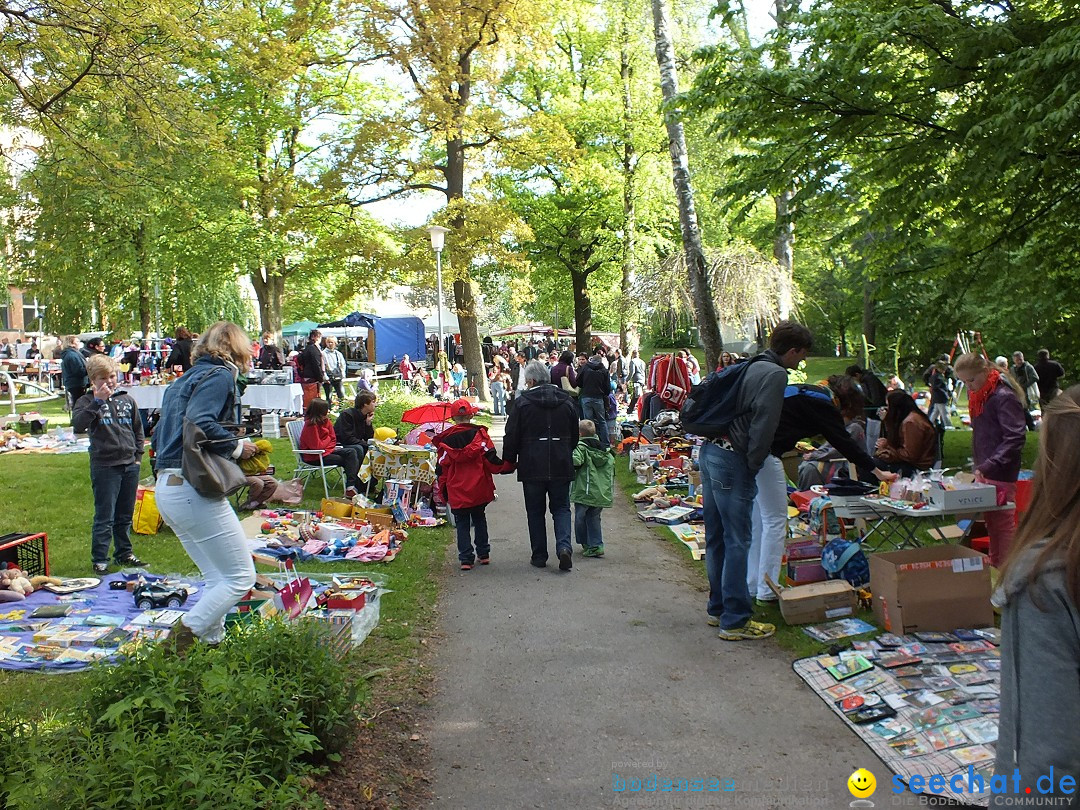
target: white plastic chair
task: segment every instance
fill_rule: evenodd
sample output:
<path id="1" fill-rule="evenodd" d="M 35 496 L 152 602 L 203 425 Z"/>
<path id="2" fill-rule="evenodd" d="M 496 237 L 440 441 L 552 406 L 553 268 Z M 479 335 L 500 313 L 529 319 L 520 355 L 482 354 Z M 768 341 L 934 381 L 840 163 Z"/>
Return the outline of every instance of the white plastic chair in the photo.
<path id="1" fill-rule="evenodd" d="M 322 480 L 324 488 L 324 497 L 329 498 L 329 491 L 326 476 L 327 472 L 337 473 L 341 482 L 343 497 L 345 492 L 346 485 L 344 468 L 337 465 L 324 465 L 323 457 L 327 451 L 321 450 L 300 450 L 300 437 L 304 424 L 303 420 L 295 420 L 287 423 L 286 426 L 296 464 L 294 476 L 302 478 L 306 481 L 317 474 Z M 319 459 L 319 464 L 312 464 L 305 461 L 301 455 L 317 455 Z"/>

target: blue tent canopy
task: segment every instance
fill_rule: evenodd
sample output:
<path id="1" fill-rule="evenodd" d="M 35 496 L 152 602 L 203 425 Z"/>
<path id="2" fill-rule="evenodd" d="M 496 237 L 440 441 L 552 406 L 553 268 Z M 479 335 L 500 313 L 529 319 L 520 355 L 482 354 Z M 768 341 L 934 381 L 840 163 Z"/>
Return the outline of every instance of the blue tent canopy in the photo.
<path id="1" fill-rule="evenodd" d="M 365 327 L 370 328 L 374 327 L 374 322 L 380 317 L 372 314 L 362 313 L 355 311 L 341 319 L 327 323 L 319 324 L 319 328 L 356 327 Z"/>

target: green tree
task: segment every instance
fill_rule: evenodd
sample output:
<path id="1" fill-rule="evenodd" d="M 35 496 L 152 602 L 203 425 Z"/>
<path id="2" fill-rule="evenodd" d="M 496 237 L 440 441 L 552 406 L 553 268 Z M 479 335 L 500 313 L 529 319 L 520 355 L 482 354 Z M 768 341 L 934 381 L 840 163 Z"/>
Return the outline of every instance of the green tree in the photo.
<path id="1" fill-rule="evenodd" d="M 1030 303 L 1009 296 L 991 306 L 987 290 L 1004 277 L 1049 291 L 1042 336 L 1054 349 L 1080 350 L 1072 303 L 1055 300 L 1059 283 L 1078 293 L 1075 274 L 1061 274 L 1075 259 L 1077 247 L 1071 233 L 1072 201 L 1080 158 L 1074 122 L 1080 99 L 1075 90 L 1080 61 L 1080 8 L 1034 0 L 991 6 L 969 2 L 840 0 L 792 14 L 788 27 L 774 31 L 762 49 L 782 47 L 796 56 L 789 64 L 767 64 L 758 54 L 720 45 L 710 50 L 692 96 L 697 109 L 713 116 L 714 132 L 754 146 L 730 162 L 732 180 L 723 190 L 737 211 L 789 176 L 797 177 L 796 206 L 844 207 L 855 222 L 839 232 L 865 256 L 879 320 L 884 306 L 898 314 L 889 329 L 916 334 L 927 349 L 951 333 L 945 322 L 991 320 L 995 329 L 1019 321 L 1002 309 L 1030 310 Z M 927 313 L 933 320 L 913 328 L 914 312 Z M 1032 340 L 1029 328 L 1012 338 Z M 897 305 L 919 298 L 915 309 Z"/>

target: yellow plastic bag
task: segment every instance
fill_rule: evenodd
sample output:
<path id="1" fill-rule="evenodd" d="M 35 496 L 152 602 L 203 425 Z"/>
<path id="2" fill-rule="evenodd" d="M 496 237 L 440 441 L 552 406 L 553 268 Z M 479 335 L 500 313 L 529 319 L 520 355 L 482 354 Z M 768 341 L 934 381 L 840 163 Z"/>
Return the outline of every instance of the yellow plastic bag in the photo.
<path id="1" fill-rule="evenodd" d="M 140 486 L 137 492 L 135 508 L 133 515 L 133 531 L 137 534 L 152 535 L 158 532 L 163 522 L 157 507 L 154 489 Z"/>

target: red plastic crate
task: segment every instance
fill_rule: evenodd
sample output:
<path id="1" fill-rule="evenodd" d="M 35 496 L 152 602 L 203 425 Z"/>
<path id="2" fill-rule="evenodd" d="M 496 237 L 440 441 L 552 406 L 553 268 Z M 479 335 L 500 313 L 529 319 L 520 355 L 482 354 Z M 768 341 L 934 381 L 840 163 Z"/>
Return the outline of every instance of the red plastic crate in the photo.
<path id="1" fill-rule="evenodd" d="M 43 533 L 33 534 L 11 533 L 0 537 L 0 564 L 9 563 L 21 569 L 30 576 L 49 575 L 49 568 L 47 542 L 47 534 Z"/>

